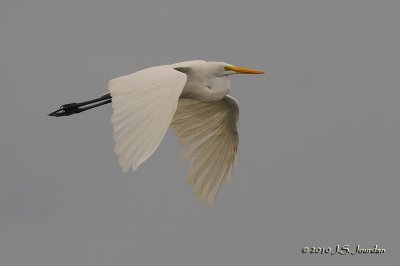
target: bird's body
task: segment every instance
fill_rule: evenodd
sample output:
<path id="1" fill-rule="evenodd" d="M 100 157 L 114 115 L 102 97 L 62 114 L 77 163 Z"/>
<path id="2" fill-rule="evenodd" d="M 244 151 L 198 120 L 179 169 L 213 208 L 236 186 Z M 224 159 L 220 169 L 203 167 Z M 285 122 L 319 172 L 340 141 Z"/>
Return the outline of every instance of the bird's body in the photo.
<path id="1" fill-rule="evenodd" d="M 174 64 L 153 67 L 141 70 L 132 74 L 109 80 L 109 94 L 98 99 L 80 104 L 73 104 L 65 105 L 59 110 L 50 115 L 61 116 L 80 112 L 112 101 L 113 113 L 112 118 L 114 139 L 116 143 L 115 148 L 119 163 L 125 172 L 131 168 L 134 170 L 152 155 L 159 145 L 169 127 L 173 128 L 177 133 L 180 142 L 183 146 L 183 159 L 191 159 L 192 165 L 188 178 L 189 183 L 193 186 L 196 196 L 202 200 L 207 200 L 209 204 L 213 204 L 218 190 L 226 180 L 230 180 L 236 158 L 238 141 L 237 124 L 239 113 L 238 103 L 233 97 L 229 96 L 230 85 L 228 76 L 237 73 L 262 74 L 262 71 L 237 67 L 221 62 L 210 62 L 198 60 L 194 60 Z M 99 101 L 105 101 L 82 110 L 80 106 Z"/>

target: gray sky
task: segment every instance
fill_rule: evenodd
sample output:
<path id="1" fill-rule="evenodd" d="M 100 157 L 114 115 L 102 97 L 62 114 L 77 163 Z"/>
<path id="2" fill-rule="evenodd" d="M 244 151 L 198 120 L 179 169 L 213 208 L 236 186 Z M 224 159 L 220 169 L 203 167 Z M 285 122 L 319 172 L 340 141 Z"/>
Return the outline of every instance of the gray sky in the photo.
<path id="1" fill-rule="evenodd" d="M 0 123 L 0 266 L 142 265 L 393 265 L 399 261 L 400 237 L 400 177 L 400 93 L 399 88 L 400 66 L 400 1 L 343 0 L 197 1 L 171 0 L 146 1 L 42 0 L 3 0 L 0 4 Z M 186 175 L 189 165 L 180 159 L 180 148 L 174 134 L 169 132 L 156 153 L 134 173 L 124 174 L 117 164 L 113 149 L 111 105 L 74 116 L 56 119 L 45 115 L 65 103 L 90 99 L 105 93 L 108 80 L 149 66 L 172 63 L 192 59 L 223 61 L 241 66 L 265 69 L 266 76 L 232 76 L 232 95 L 240 101 L 240 141 L 238 163 L 232 185 L 224 187 L 213 209 L 197 202 L 186 182 Z M 303 246 L 332 247 L 346 244 L 370 248 L 376 244 L 388 252 L 382 255 L 336 255 L 300 254 Z"/>

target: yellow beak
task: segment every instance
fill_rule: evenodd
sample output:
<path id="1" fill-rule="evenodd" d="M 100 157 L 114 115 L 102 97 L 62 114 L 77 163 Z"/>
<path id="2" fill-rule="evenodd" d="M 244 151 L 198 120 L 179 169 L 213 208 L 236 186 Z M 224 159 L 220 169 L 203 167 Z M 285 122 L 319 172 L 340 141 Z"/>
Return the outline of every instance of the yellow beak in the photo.
<path id="1" fill-rule="evenodd" d="M 239 74 L 264 74 L 264 71 L 260 70 L 258 70 L 247 68 L 235 66 L 225 66 L 225 70 L 229 71 L 233 71 Z"/>

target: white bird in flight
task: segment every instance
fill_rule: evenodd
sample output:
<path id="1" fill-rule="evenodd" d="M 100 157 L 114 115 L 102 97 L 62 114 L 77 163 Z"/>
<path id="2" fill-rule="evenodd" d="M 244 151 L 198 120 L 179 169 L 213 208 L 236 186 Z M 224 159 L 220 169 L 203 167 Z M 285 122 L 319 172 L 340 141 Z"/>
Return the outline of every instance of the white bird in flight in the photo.
<path id="1" fill-rule="evenodd" d="M 217 62 L 194 60 L 167 65 L 157 66 L 141 70 L 131 74 L 110 80 L 108 88 L 109 92 L 99 98 L 87 102 L 65 104 L 58 110 L 48 115 L 55 116 L 67 116 L 87 110 L 111 102 L 113 110 L 112 119 L 115 148 L 119 164 L 126 173 L 130 168 L 135 170 L 155 152 L 169 127 L 174 128 L 183 147 L 182 157 L 186 160 L 191 159 L 191 168 L 188 174 L 188 181 L 193 187 L 196 197 L 202 201 L 207 201 L 209 205 L 213 205 L 217 194 L 220 188 L 226 181 L 230 181 L 237 154 L 238 140 L 237 124 L 239 116 L 238 100 L 228 95 L 230 88 L 229 76 L 235 74 L 263 74 L 264 71 L 234 66 L 223 62 Z"/>

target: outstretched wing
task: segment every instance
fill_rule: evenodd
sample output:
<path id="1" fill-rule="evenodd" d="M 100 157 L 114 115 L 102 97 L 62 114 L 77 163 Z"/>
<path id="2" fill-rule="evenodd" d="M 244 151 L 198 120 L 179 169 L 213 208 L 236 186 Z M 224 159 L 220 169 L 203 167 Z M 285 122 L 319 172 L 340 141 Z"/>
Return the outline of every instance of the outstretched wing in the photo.
<path id="1" fill-rule="evenodd" d="M 239 116 L 239 111 L 238 102 L 233 97 L 225 96 L 222 100 L 215 102 L 203 102 L 196 100 L 183 98 L 179 99 L 178 108 L 173 118 L 171 125 L 176 131 L 180 142 L 183 146 L 183 158 L 191 160 L 192 164 L 188 176 L 188 182 L 193 186 L 196 196 L 201 200 L 208 201 L 209 205 L 213 205 L 216 196 L 220 188 L 226 180 L 230 181 L 237 154 L 238 139 L 237 124 Z"/>
<path id="2" fill-rule="evenodd" d="M 186 75 L 178 71 L 174 70 L 171 66 L 166 65 L 149 68 L 131 74 L 110 80 L 109 85 L 109 91 L 112 97 L 112 102 L 113 112 L 112 116 L 113 132 L 115 143 L 115 151 L 118 157 L 118 161 L 125 173 L 131 168 L 135 171 L 139 165 L 152 155 L 159 145 L 167 130 L 177 108 L 178 100 L 185 84 L 187 79 Z"/>

